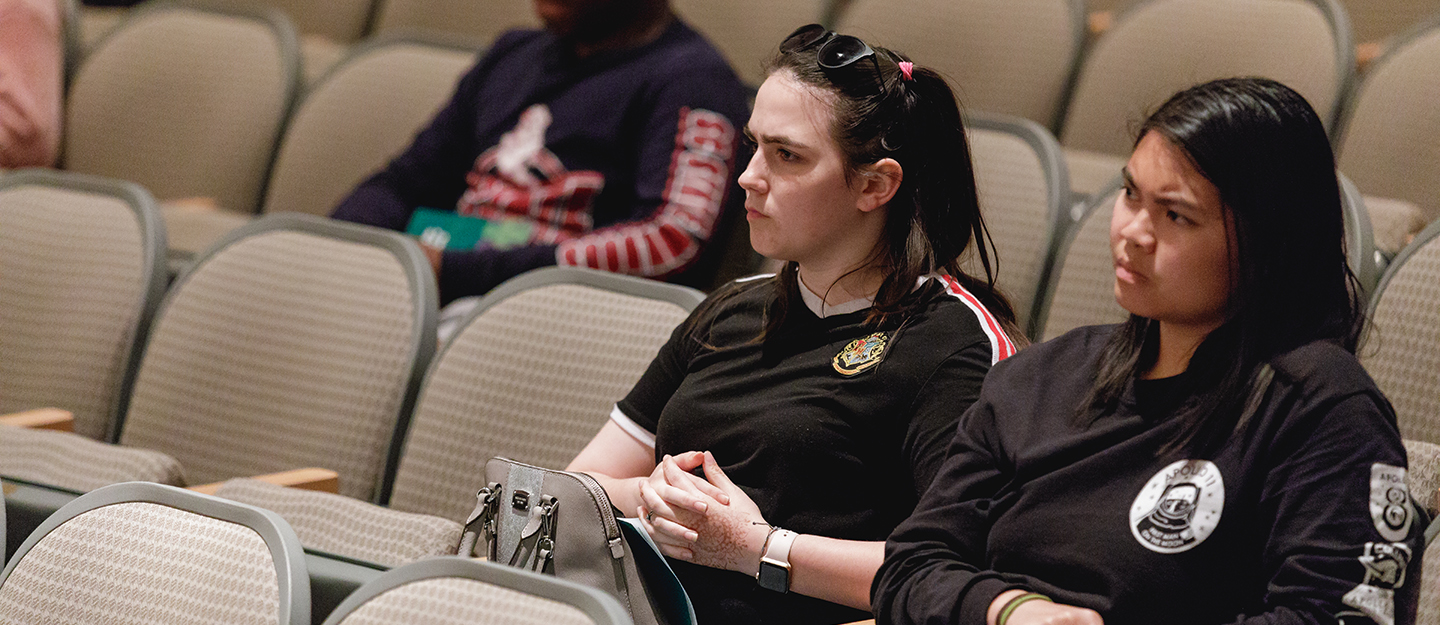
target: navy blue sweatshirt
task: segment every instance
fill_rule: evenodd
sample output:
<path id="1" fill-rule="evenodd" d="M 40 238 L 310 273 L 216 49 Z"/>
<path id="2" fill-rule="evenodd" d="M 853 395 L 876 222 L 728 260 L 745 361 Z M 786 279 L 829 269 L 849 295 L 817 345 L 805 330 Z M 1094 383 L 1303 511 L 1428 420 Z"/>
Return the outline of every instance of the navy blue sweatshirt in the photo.
<path id="1" fill-rule="evenodd" d="M 739 130 L 748 118 L 747 92 L 721 55 L 696 32 L 676 19 L 653 43 L 576 59 L 566 44 L 547 31 L 514 31 L 504 34 L 461 80 L 452 98 L 411 146 L 339 204 L 333 217 L 403 231 L 418 207 L 453 210 L 507 225 L 517 244 L 445 252 L 439 276 L 442 302 L 485 292 L 503 280 L 533 268 L 560 263 L 691 282 L 714 267 L 705 245 L 721 222 L 722 209 L 743 195 L 733 190 Z"/>

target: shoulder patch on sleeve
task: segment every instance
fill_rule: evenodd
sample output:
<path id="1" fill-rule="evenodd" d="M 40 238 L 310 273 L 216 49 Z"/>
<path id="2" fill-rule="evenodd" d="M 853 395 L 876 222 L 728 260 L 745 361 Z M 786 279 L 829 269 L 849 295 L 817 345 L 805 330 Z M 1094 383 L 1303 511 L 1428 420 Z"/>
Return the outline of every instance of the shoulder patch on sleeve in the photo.
<path id="1" fill-rule="evenodd" d="M 1388 541 L 1395 542 L 1404 541 L 1409 534 L 1413 520 L 1406 481 L 1406 469 L 1382 463 L 1374 463 L 1371 469 L 1369 507 L 1370 514 L 1375 527 L 1381 536 Z"/>

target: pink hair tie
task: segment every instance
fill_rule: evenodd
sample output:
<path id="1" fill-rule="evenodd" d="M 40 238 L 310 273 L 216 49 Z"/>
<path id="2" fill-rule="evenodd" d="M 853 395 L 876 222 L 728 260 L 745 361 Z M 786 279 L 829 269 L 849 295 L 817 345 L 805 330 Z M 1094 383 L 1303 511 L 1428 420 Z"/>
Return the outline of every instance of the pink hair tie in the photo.
<path id="1" fill-rule="evenodd" d="M 913 63 L 906 61 L 900 61 L 898 65 L 905 81 L 913 81 Z"/>

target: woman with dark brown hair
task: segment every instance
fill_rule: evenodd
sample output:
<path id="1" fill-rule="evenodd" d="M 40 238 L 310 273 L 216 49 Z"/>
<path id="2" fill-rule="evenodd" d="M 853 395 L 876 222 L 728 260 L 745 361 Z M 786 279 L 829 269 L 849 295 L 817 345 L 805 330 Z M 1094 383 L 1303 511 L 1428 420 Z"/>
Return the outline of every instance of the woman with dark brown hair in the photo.
<path id="1" fill-rule="evenodd" d="M 1033 624 L 1410 623 L 1414 618 L 1424 516 L 1406 494 L 1406 458 L 1393 411 L 1353 355 L 1362 321 L 1357 286 L 1346 263 L 1339 188 L 1325 128 L 1301 95 L 1270 79 L 1228 79 L 1192 87 L 1171 97 L 1142 125 L 1110 223 L 1116 298 L 1131 316 L 1120 325 L 1080 328 L 997 366 L 961 422 L 945 464 L 916 510 L 891 536 L 874 591 L 876 615 L 885 623 Z"/>
<path id="2" fill-rule="evenodd" d="M 745 191 L 751 243 L 760 254 L 786 262 L 777 275 L 740 280 L 711 296 L 673 336 L 629 395 L 617 405 L 611 420 L 569 467 L 595 474 L 619 509 L 638 515 L 675 567 L 703 623 L 838 623 L 868 617 L 870 583 L 882 558 L 884 538 L 912 509 L 942 460 L 959 414 L 974 398 L 990 365 L 1013 353 L 1018 335 L 1009 303 L 992 287 L 991 262 L 957 101 L 941 76 L 895 53 L 814 25 L 798 29 L 784 44 L 757 96 L 747 132 L 757 150 L 739 181 Z M 977 279 L 959 270 L 965 254 L 976 254 L 987 275 Z"/>

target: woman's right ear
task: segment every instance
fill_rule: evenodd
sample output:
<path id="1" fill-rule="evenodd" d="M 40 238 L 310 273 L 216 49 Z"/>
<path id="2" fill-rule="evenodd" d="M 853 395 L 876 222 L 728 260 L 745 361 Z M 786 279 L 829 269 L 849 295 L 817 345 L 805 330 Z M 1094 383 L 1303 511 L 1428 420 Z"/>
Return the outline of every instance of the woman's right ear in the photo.
<path id="1" fill-rule="evenodd" d="M 903 168 L 897 161 L 891 158 L 884 158 L 870 166 L 863 173 L 863 185 L 861 189 L 861 197 L 858 207 L 863 212 L 869 212 L 887 204 L 898 191 L 903 181 Z"/>

